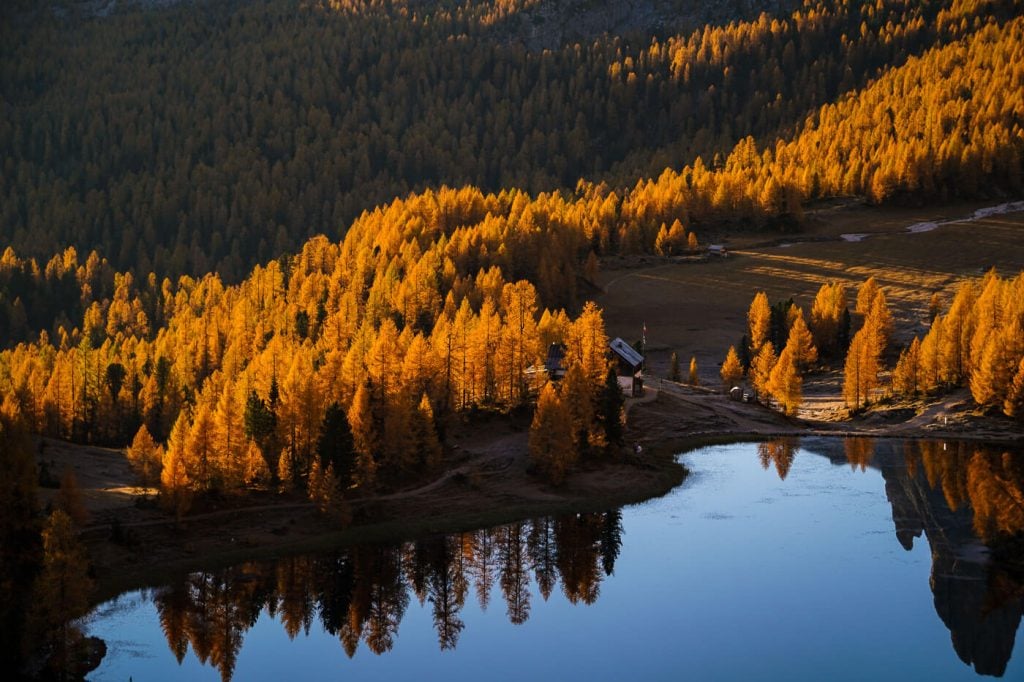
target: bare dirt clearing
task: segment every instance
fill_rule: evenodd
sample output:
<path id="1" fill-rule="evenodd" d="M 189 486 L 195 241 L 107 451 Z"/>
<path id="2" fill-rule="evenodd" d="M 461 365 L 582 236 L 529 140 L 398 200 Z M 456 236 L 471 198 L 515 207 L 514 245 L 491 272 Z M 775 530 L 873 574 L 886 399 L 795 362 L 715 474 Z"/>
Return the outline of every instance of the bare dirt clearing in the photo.
<path id="1" fill-rule="evenodd" d="M 648 258 L 648 267 L 604 270 L 599 281 L 605 291 L 596 300 L 604 309 L 609 335 L 620 336 L 631 342 L 639 338 L 646 321 L 650 374 L 666 376 L 669 356 L 675 349 L 684 363 L 695 354 L 703 383 L 718 386 L 718 367 L 729 345 L 737 343 L 746 328 L 746 313 L 755 292 L 765 289 L 771 302 L 791 297 L 807 311 L 820 284 L 830 280 L 842 281 L 854 288 L 872 274 L 884 286 L 895 318 L 895 342 L 900 345 L 925 329 L 927 306 L 933 292 L 939 291 L 950 297 L 959 279 L 980 275 L 993 266 L 1007 275 L 1024 267 L 1024 212 L 997 215 L 973 221 L 939 225 L 930 231 L 911 233 L 906 230 L 916 224 L 968 217 L 988 204 L 964 204 L 951 207 L 911 209 L 854 207 L 822 210 L 809 214 L 808 230 L 767 244 L 763 234 L 744 235 L 722 241 L 730 249 L 728 258 L 713 257 L 704 263 L 675 264 Z M 857 242 L 841 241 L 840 234 L 863 233 L 870 237 Z"/>
<path id="2" fill-rule="evenodd" d="M 57 494 L 56 486 L 65 470 L 70 469 L 75 475 L 85 506 L 94 513 L 131 506 L 139 496 L 157 492 L 137 485 L 136 478 L 128 462 L 123 450 L 79 445 L 47 438 L 37 441 L 37 463 L 47 474 L 54 487 L 41 487 L 38 492 L 41 504 L 48 505 Z"/>

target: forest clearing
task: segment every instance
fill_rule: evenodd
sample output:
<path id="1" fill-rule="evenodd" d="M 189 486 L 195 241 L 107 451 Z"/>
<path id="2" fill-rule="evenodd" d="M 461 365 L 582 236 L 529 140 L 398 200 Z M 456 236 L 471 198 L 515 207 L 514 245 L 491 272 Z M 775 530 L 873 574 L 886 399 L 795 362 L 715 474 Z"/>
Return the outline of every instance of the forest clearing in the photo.
<path id="1" fill-rule="evenodd" d="M 772 301 L 792 297 L 797 304 L 807 306 L 823 282 L 836 281 L 854 285 L 873 275 L 885 289 L 895 320 L 893 343 L 899 347 L 927 326 L 928 299 L 937 291 L 948 300 L 963 277 L 979 277 L 991 268 L 1012 277 L 1024 262 L 1024 213 L 1020 212 L 942 226 L 927 232 L 908 233 L 908 228 L 921 222 L 970 217 L 978 209 L 993 205 L 979 202 L 921 208 L 855 206 L 808 211 L 808 226 L 798 234 L 770 238 L 764 232 L 729 234 L 724 242 L 730 255 L 697 265 L 677 264 L 646 256 L 642 267 L 605 269 L 599 282 L 604 291 L 595 298 L 604 309 L 609 334 L 637 340 L 646 321 L 648 372 L 661 377 L 667 375 L 670 352 L 677 350 L 681 357 L 697 356 L 702 384 L 719 386 L 718 369 L 730 344 L 735 344 L 744 332 L 747 309 L 754 291 L 764 290 Z M 871 238 L 855 242 L 845 241 L 840 235 L 871 233 Z M 718 242 L 717 235 L 708 235 L 706 242 Z M 841 402 L 839 386 L 834 392 Z"/>

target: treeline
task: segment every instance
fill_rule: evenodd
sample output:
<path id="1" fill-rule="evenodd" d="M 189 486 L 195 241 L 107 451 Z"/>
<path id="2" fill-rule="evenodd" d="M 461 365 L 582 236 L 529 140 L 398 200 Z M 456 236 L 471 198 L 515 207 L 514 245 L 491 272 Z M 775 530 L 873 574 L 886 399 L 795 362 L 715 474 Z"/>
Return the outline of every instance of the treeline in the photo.
<path id="1" fill-rule="evenodd" d="M 533 583 L 545 601 L 560 584 L 564 595 L 572 604 L 592 604 L 598 597 L 604 576 L 612 574 L 622 541 L 621 513 L 617 511 L 538 519 L 502 527 L 433 538 L 400 545 L 357 546 L 336 554 L 284 559 L 272 564 L 247 564 L 217 573 L 199 573 L 154 593 L 154 601 L 169 648 L 180 662 L 191 648 L 200 662 L 218 669 L 223 680 L 230 680 L 246 634 L 266 608 L 292 638 L 318 621 L 325 632 L 338 638 L 345 656 L 353 657 L 361 644 L 374 654 L 383 655 L 395 646 L 401 622 L 414 596 L 430 611 L 440 650 L 455 649 L 465 625 L 460 612 L 474 595 L 482 610 L 488 607 L 495 592 L 500 592 L 509 621 L 522 625 L 530 616 Z"/>
<path id="2" fill-rule="evenodd" d="M 622 188 L 670 168 L 692 167 L 671 175 L 671 213 L 685 207 L 694 222 L 797 214 L 802 197 L 868 191 L 879 200 L 902 188 L 924 195 L 978 196 L 1018 188 L 1020 139 L 1012 132 L 1020 115 L 990 95 L 1014 91 L 1001 72 L 1019 70 L 1019 34 L 999 39 L 998 23 L 1017 12 L 1015 2 L 808 2 L 789 16 L 760 18 L 660 40 L 610 38 L 535 53 L 502 39 L 503 19 L 524 3 L 287 2 L 184 4 L 71 22 L 45 16 L 0 28 L 0 147 L 6 151 L 0 182 L 0 235 L 20 253 L 44 259 L 72 244 L 84 253 L 97 248 L 119 271 L 173 276 L 217 271 L 227 283 L 321 232 L 336 237 L 359 211 L 428 186 L 473 184 L 489 192 L 517 186 L 533 193 L 575 188 L 580 177 Z M 941 44 L 969 39 L 977 32 L 986 36 L 965 62 L 965 44 L 916 64 L 916 82 L 885 80 L 869 90 L 880 96 L 855 108 L 849 99 L 814 115 L 817 108 L 865 86 L 881 72 Z M 795 132 L 810 113 L 815 137 L 777 150 L 773 139 Z M 667 212 L 661 201 L 636 207 L 643 219 Z M 933 132 L 962 139 L 944 148 Z"/>
<path id="3" fill-rule="evenodd" d="M 680 171 L 665 171 L 655 180 L 640 180 L 630 191 L 614 191 L 608 184 L 578 183 L 572 195 L 561 192 L 531 195 L 510 188 L 494 195 L 475 189 L 426 191 L 364 213 L 351 228 L 360 234 L 346 253 L 355 255 L 383 235 L 415 234 L 421 250 L 441 232 L 455 243 L 444 248 L 457 251 L 459 276 L 475 273 L 473 262 L 502 264 L 506 280 L 525 278 L 535 283 L 548 306 L 571 305 L 577 292 L 576 263 L 594 254 L 584 271 L 592 277 L 598 256 L 616 253 L 656 252 L 670 255 L 692 249 L 703 226 L 726 220 L 755 222 L 796 220 L 805 199 L 847 193 L 873 193 L 879 199 L 899 195 L 979 196 L 986 193 L 1021 192 L 1022 113 L 1013 94 L 1024 77 L 1020 52 L 1024 39 L 1024 20 L 1018 18 L 1000 26 L 990 16 L 988 22 L 960 20 L 968 37 L 914 59 L 857 94 L 822 110 L 795 139 L 760 151 L 752 138 L 741 140 L 721 165 L 707 166 L 701 159 Z M 82 264 L 75 250 L 54 250 L 46 263 L 7 250 L 0 260 L 0 326 L 5 344 L 35 338 L 43 329 L 55 339 L 61 326 L 71 331 L 92 307 L 90 328 L 100 323 L 95 316 L 117 310 L 115 328 L 157 329 L 166 319 L 161 303 L 176 286 L 172 278 L 160 278 L 147 269 L 147 257 L 130 264 L 138 277 L 125 270 L 118 280 L 113 263 L 91 252 Z M 28 196 L 11 187 L 12 199 L 3 204 L 11 212 Z M 548 242 L 515 236 L 532 231 L 535 220 Z M 40 224 L 32 232 L 36 252 L 49 228 Z M 463 223 L 486 223 L 472 232 L 450 229 Z M 14 156 L 2 181 L 14 180 Z M 118 302 L 138 298 L 138 306 L 127 310 Z M 889 122 L 880 125 L 873 112 L 884 112 Z M 265 236 L 259 220 L 246 224 Z M 984 24 L 971 34 L 967 29 L 975 23 Z M 510 237 L 526 243 L 505 244 Z"/>
<path id="4" fill-rule="evenodd" d="M 0 355 L 0 390 L 36 432 L 77 441 L 123 444 L 137 439 L 131 451 L 144 475 L 155 481 L 163 467 L 167 491 L 236 490 L 255 482 L 307 485 L 310 475 L 322 482 L 329 466 L 337 481 L 328 480 L 325 493 L 354 484 L 363 491 L 425 473 L 438 465 L 445 422 L 455 413 L 478 409 L 514 410 L 527 404 L 545 380 L 544 372 L 532 372 L 553 342 L 566 346 L 566 369 L 583 373 L 573 385 L 577 425 L 595 448 L 608 444 L 594 429 L 616 435 L 617 409 L 598 409 L 607 379 L 606 338 L 601 313 L 590 303 L 574 322 L 560 305 L 574 302 L 581 254 L 590 248 L 583 226 L 601 224 L 557 196 L 487 195 L 468 189 L 424 193 L 362 217 L 340 246 L 321 237 L 308 242 L 299 254 L 259 267 L 240 285 L 226 287 L 216 275 L 139 285 L 128 275 L 114 274 L 114 294 L 87 306 L 80 327 L 58 329 Z M 78 266 L 72 252 L 52 264 L 37 282 L 77 282 L 80 301 L 92 296 L 90 265 Z M 23 272 L 37 272 L 39 268 L 8 253 L 4 262 Z M 186 497 L 170 496 L 176 510 L 187 508 Z M 157 443 L 165 441 L 167 449 L 159 458 Z"/>
<path id="5" fill-rule="evenodd" d="M 969 387 L 974 401 L 981 407 L 1024 420 L 1024 271 L 1012 279 L 1001 279 L 993 269 L 984 278 L 962 282 L 944 313 L 934 315 L 928 332 L 921 338 L 916 337 L 901 353 L 892 375 L 893 392 L 906 397 L 939 394 L 956 387 Z"/>
<path id="6" fill-rule="evenodd" d="M 144 426 L 152 438 L 197 458 L 174 476 L 183 489 L 233 488 L 251 472 L 266 477 L 254 457 L 235 461 L 255 444 L 271 478 L 306 481 L 316 463 L 347 484 L 346 472 L 363 471 L 353 483 L 370 486 L 377 466 L 399 479 L 428 469 L 448 415 L 473 408 L 515 409 L 542 387 L 529 385 L 526 372 L 553 342 L 581 349 L 583 323 L 569 318 L 603 254 L 689 249 L 696 227 L 718 219 L 761 219 L 797 210 L 802 199 L 825 191 L 816 179 L 818 139 L 846 140 L 832 148 L 838 166 L 853 168 L 856 154 L 870 159 L 858 177 L 868 183 L 887 160 L 961 140 L 969 151 L 930 168 L 949 182 L 977 170 L 987 191 L 1018 182 L 1021 138 L 1016 84 L 1023 78 L 1024 17 L 999 24 L 997 10 L 980 19 L 958 5 L 939 24 L 944 32 L 964 31 L 968 36 L 909 61 L 835 109 L 850 116 L 834 119 L 825 114 L 791 142 L 760 153 L 750 137 L 739 143 L 720 169 L 696 164 L 639 184 L 621 196 L 606 185 L 579 183 L 573 197 L 560 192 L 532 195 L 512 189 L 491 195 L 475 188 L 429 190 L 363 213 L 340 245 L 318 236 L 296 253 L 256 267 L 242 283 L 228 287 L 217 274 L 172 279 L 121 273 L 93 252 L 82 264 L 69 248 L 43 266 L 8 249 L 0 259 L 0 313 L 12 338 L 30 340 L 0 355 L 0 390 L 37 431 L 72 440 L 125 444 Z M 786 333 L 767 340 L 752 332 L 749 351 L 760 391 L 774 396 L 791 412 L 799 403 L 801 358 L 785 349 L 793 322 L 786 307 L 769 327 Z M 594 363 L 584 368 L 589 403 L 566 410 L 565 397 L 548 391 L 543 418 L 550 424 L 573 422 L 573 452 L 602 447 L 601 428 L 608 434 L 612 408 L 602 402 L 607 369 Z M 850 340 L 844 291 L 822 291 L 809 317 L 817 351 L 834 354 Z M 855 408 L 870 394 L 878 334 L 862 333 L 854 363 L 858 377 L 848 398 Z M 872 125 L 861 102 L 884 104 L 894 123 L 940 110 L 928 131 Z M 319 443 L 327 430 L 336 436 L 350 430 L 353 446 L 348 454 L 326 454 Z M 921 108 L 916 97 L 924 88 L 939 108 Z M 937 138 L 948 124 L 964 135 Z M 556 450 L 536 440 L 536 452 Z"/>
<path id="7" fill-rule="evenodd" d="M 741 339 L 738 352 L 735 345 L 730 347 L 719 371 L 726 390 L 731 390 L 746 376 L 755 392 L 755 398 L 769 404 L 774 400 L 786 414 L 795 415 L 802 401 L 803 375 L 812 369 L 819 360 L 819 347 L 827 353 L 840 343 L 843 327 L 838 323 L 845 308 L 845 296 L 828 285 L 819 292 L 811 312 L 811 328 L 806 322 L 802 308 L 793 303 L 792 299 L 769 305 L 767 295 L 763 291 L 756 294 L 748 311 L 748 334 Z"/>
<path id="8" fill-rule="evenodd" d="M 787 300 L 770 307 L 764 291 L 757 293 L 748 312 L 749 332 L 740 343 L 740 352 L 731 346 L 720 371 L 727 390 L 745 376 L 761 397 L 776 400 L 786 413 L 795 413 L 801 401 L 801 370 L 809 370 L 822 350 L 823 360 L 843 361 L 843 396 L 847 406 L 855 411 L 884 396 L 893 395 L 910 398 L 941 394 L 958 387 L 968 387 L 978 407 L 1019 419 L 1024 418 L 1024 272 L 1009 280 L 990 270 L 983 278 L 963 280 L 944 314 L 938 293 L 931 298 L 929 331 L 900 350 L 898 360 L 889 373 L 886 360 L 892 345 L 893 322 L 885 291 L 872 276 L 859 287 L 852 315 L 844 283 L 828 282 L 820 287 L 811 310 L 810 326 L 804 323 L 803 310 Z M 776 344 L 786 338 L 783 353 L 776 355 Z"/>

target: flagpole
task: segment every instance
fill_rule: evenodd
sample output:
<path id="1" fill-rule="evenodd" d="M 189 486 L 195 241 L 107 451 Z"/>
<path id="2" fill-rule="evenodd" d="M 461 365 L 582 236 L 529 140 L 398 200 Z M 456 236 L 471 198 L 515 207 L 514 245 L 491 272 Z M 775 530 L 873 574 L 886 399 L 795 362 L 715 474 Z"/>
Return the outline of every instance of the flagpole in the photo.
<path id="1" fill-rule="evenodd" d="M 644 320 L 642 328 L 641 351 L 641 376 L 643 376 L 645 372 L 646 354 L 646 335 L 647 331 L 646 327 L 646 323 Z"/>

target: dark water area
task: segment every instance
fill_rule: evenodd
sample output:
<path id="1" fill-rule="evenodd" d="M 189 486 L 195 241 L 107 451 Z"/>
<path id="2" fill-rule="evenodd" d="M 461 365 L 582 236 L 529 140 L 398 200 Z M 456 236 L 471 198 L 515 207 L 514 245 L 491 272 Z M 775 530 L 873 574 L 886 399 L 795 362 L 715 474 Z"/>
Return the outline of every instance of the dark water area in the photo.
<path id="1" fill-rule="evenodd" d="M 766 679 L 811 680 L 1024 678 L 1024 647 L 1017 637 L 1024 605 L 1024 455 L 970 444 L 810 438 L 707 447 L 681 456 L 693 475 L 663 499 L 604 513 L 548 518 L 398 544 L 358 546 L 205 572 L 157 589 L 131 592 L 98 607 L 85 623 L 88 634 L 105 639 L 109 652 L 90 680 L 467 679 Z"/>

